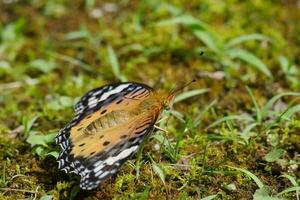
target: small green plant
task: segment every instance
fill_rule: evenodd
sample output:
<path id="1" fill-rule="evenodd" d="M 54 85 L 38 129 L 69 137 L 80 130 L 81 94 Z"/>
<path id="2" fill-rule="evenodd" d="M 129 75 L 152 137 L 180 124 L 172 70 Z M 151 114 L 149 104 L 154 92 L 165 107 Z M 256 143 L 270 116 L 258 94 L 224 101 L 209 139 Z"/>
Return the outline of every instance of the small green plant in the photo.
<path id="1" fill-rule="evenodd" d="M 0 181 L 0 186 L 2 187 L 6 187 L 8 183 L 7 179 L 6 178 L 6 171 L 7 167 L 8 163 L 7 165 L 7 160 L 4 160 L 2 163 L 2 173 Z"/>
<path id="2" fill-rule="evenodd" d="M 180 24 L 185 26 L 190 31 L 191 31 L 196 38 L 203 42 L 206 47 L 197 49 L 196 52 L 204 52 L 206 58 L 210 59 L 214 62 L 219 64 L 222 69 L 226 72 L 228 68 L 233 68 L 237 70 L 239 69 L 242 61 L 253 67 L 257 70 L 261 72 L 269 78 L 273 77 L 270 71 L 263 61 L 254 54 L 247 50 L 239 47 L 238 46 L 248 41 L 258 40 L 259 41 L 266 41 L 271 42 L 270 38 L 260 34 L 255 33 L 242 35 L 231 39 L 225 40 L 218 35 L 212 31 L 211 27 L 205 23 L 197 19 L 190 15 L 182 15 L 168 20 L 162 21 L 158 23 L 159 26 L 163 26 L 175 24 Z"/>
<path id="3" fill-rule="evenodd" d="M 165 183 L 166 185 L 165 180 L 166 174 L 164 169 L 163 166 L 162 166 L 154 161 L 150 155 L 147 156 L 149 156 L 152 163 L 152 167 L 153 171 L 157 174 L 165 186 Z"/>
<path id="4" fill-rule="evenodd" d="M 30 67 L 37 70 L 42 72 L 46 74 L 52 71 L 56 68 L 57 68 L 57 65 L 53 59 L 49 60 L 41 59 L 36 59 L 32 61 L 29 64 Z"/>
<path id="5" fill-rule="evenodd" d="M 70 97 L 66 96 L 57 96 L 56 98 L 50 101 L 46 104 L 46 108 L 51 110 L 56 111 L 62 110 L 66 108 L 72 107 L 75 103 L 76 101 Z"/>
<path id="6" fill-rule="evenodd" d="M 287 57 L 283 56 L 279 56 L 278 59 L 278 61 L 280 65 L 281 71 L 283 72 L 285 80 L 290 84 L 291 84 L 291 88 L 295 89 L 299 88 L 300 82 L 298 77 L 300 76 L 300 71 L 298 67 L 290 61 Z"/>
<path id="7" fill-rule="evenodd" d="M 272 162 L 276 161 L 284 154 L 284 150 L 280 148 L 276 148 L 274 149 L 270 152 L 267 154 L 266 153 L 265 160 L 268 162 Z"/>
<path id="8" fill-rule="evenodd" d="M 210 195 L 208 196 L 200 199 L 203 200 L 211 200 L 215 199 L 218 195 Z"/>
<path id="9" fill-rule="evenodd" d="M 37 120 L 40 117 L 37 115 L 30 118 L 29 116 L 23 116 L 22 119 L 22 124 L 24 128 L 24 136 L 26 139 L 29 135 L 34 124 Z"/>
<path id="10" fill-rule="evenodd" d="M 181 144 L 183 138 L 184 130 L 182 130 L 175 136 L 176 138 L 175 142 L 171 142 L 163 131 L 158 129 L 151 137 L 157 141 L 159 145 L 159 147 L 167 158 L 171 160 L 172 162 L 176 162 L 180 157 L 179 153 L 180 147 L 180 142 Z M 195 89 L 197 90 L 192 90 L 185 92 L 183 92 L 175 97 L 174 102 L 174 104 L 185 100 L 192 97 L 203 94 L 209 91 L 209 89 Z M 166 119 L 170 117 L 170 115 L 174 116 L 178 121 L 182 123 L 186 123 L 184 119 L 184 115 L 179 112 L 174 110 L 174 109 L 169 110 L 171 111 L 163 112 L 162 115 L 161 119 Z M 136 176 L 139 177 L 140 169 L 141 165 L 143 164 L 142 155 L 143 146 L 142 146 L 137 154 L 137 158 L 135 164 L 131 162 L 129 162 L 131 166 L 135 169 L 136 173 Z M 159 125 L 159 127 L 165 127 L 168 125 L 167 124 L 166 120 L 160 120 Z M 157 169 L 159 168 L 155 167 L 153 168 Z"/>
<path id="11" fill-rule="evenodd" d="M 24 39 L 22 31 L 24 27 L 26 22 L 24 18 L 19 18 L 19 19 L 4 26 L 0 26 L 0 56 L 1 54 L 0 60 L 1 62 L 1 59 L 5 59 L 9 61 L 14 61 L 19 54 L 24 44 Z"/>
<path id="12" fill-rule="evenodd" d="M 50 133 L 46 135 L 40 135 L 35 132 L 31 131 L 28 138 L 27 138 L 26 142 L 30 144 L 32 148 L 32 151 L 36 154 L 42 159 L 49 155 L 50 155 L 56 158 L 58 157 L 58 152 L 51 149 L 49 145 L 50 144 L 54 143 L 54 139 L 57 133 Z"/>
<path id="13" fill-rule="evenodd" d="M 273 110 L 273 107 L 278 100 L 283 97 L 288 96 L 292 96 L 299 97 L 300 93 L 294 92 L 283 92 L 273 97 L 262 107 L 259 106 L 250 88 L 246 87 L 249 94 L 253 103 L 255 109 L 255 113 L 253 115 L 249 114 L 237 115 L 231 115 L 223 117 L 214 122 L 207 127 L 208 129 L 216 126 L 224 122 L 232 124 L 232 121 L 236 121 L 243 122 L 245 125 L 240 133 L 240 137 L 243 138 L 246 144 L 248 143 L 250 138 L 254 135 L 252 131 L 255 128 L 259 126 L 263 128 L 261 129 L 263 133 L 267 133 L 271 129 L 280 125 L 280 122 L 290 121 L 292 116 L 296 113 L 300 111 L 300 105 L 296 105 L 287 107 L 285 111 L 282 112 Z"/>
<path id="14" fill-rule="evenodd" d="M 294 186 L 286 189 L 285 189 L 274 196 L 271 196 L 267 185 L 264 184 L 256 175 L 249 171 L 245 169 L 234 167 L 227 166 L 230 168 L 239 171 L 243 173 L 249 177 L 255 182 L 258 187 L 258 188 L 253 195 L 253 199 L 256 200 L 282 200 L 286 199 L 281 196 L 284 195 L 284 194 L 292 192 L 296 192 L 296 194 L 297 200 L 299 200 L 300 197 L 299 194 L 300 187 L 294 177 L 287 175 L 283 175 L 280 177 L 284 177 L 289 179 L 293 185 Z"/>
<path id="15" fill-rule="evenodd" d="M 185 126 L 182 130 L 179 130 L 175 136 L 175 143 L 170 141 L 161 131 L 156 132 L 152 137 L 158 141 L 165 155 L 174 162 L 176 162 L 179 158 L 180 145 L 184 137 L 185 131 L 187 124 L 186 120 L 184 120 L 184 115 L 178 111 L 171 109 L 170 111 L 166 112 L 163 113 L 162 118 L 166 117 L 167 118 L 171 115 L 175 117 L 178 121 L 186 125 Z M 195 89 L 197 90 L 192 90 L 185 92 L 183 92 L 175 97 L 174 102 L 174 104 L 185 100 L 192 97 L 203 94 L 209 91 L 209 89 Z M 160 127 L 164 127 L 167 126 L 166 121 L 164 120 L 160 122 Z M 197 118 L 199 117 L 198 115 Z M 198 124 L 193 124 L 196 125 Z"/>
<path id="16" fill-rule="evenodd" d="M 286 193 L 292 192 L 294 191 L 296 192 L 296 196 L 297 200 L 299 200 L 300 198 L 300 183 L 299 185 L 300 180 L 297 181 L 293 176 L 286 174 L 282 175 L 279 177 L 286 178 L 290 181 L 293 186 L 286 189 L 285 189 L 276 195 L 280 196 Z"/>

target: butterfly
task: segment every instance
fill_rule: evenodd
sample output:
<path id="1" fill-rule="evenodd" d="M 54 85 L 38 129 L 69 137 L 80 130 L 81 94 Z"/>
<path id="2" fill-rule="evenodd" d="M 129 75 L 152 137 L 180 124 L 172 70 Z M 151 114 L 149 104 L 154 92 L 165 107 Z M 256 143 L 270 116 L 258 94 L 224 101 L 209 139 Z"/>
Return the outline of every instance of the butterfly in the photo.
<path id="1" fill-rule="evenodd" d="M 75 116 L 65 127 L 60 130 L 55 139 L 56 143 L 60 145 L 61 151 L 57 159 L 58 167 L 67 173 L 74 173 L 81 176 L 80 185 L 82 189 L 89 190 L 97 188 L 99 184 L 111 176 L 117 173 L 124 162 L 137 152 L 141 144 L 153 130 L 155 124 L 158 119 L 160 114 L 164 109 L 168 108 L 177 91 L 180 90 L 173 90 L 167 94 L 156 91 L 151 87 L 141 83 L 129 82 L 110 84 L 89 91 L 83 96 L 75 106 Z"/>

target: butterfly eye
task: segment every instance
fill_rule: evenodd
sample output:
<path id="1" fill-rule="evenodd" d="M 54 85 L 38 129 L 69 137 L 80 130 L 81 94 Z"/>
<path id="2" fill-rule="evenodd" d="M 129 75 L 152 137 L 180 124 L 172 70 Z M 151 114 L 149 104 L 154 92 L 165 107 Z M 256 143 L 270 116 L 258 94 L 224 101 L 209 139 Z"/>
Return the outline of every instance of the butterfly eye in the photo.
<path id="1" fill-rule="evenodd" d="M 170 106 L 166 105 L 165 108 L 166 111 L 169 111 L 171 109 Z"/>

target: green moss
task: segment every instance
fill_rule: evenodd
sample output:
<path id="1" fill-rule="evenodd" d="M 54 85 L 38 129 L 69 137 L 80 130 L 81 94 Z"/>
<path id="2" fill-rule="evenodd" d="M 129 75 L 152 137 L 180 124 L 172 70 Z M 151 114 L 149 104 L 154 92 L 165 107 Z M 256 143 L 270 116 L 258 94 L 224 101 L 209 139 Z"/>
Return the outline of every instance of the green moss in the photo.
<path id="1" fill-rule="evenodd" d="M 0 189 L 0 199 L 11 199 L 40 198 L 48 194 L 56 199 L 198 199 L 217 194 L 216 199 L 252 199 L 257 187 L 251 178 L 228 168 L 228 165 L 246 169 L 254 174 L 270 189 L 270 195 L 274 195 L 293 185 L 287 180 L 278 176 L 289 173 L 299 183 L 299 137 L 300 124 L 298 111 L 289 119 L 276 119 L 290 106 L 300 105 L 296 96 L 286 96 L 277 101 L 260 123 L 256 124 L 256 107 L 244 86 L 248 85 L 260 109 L 275 95 L 285 91 L 299 91 L 300 87 L 299 77 L 300 15 L 295 1 L 241 1 L 231 0 L 212 2 L 208 0 L 200 1 L 135 1 L 115 1 L 116 12 L 102 11 L 104 15 L 97 19 L 92 16 L 99 9 L 104 9 L 105 1 L 38 1 L 30 0 L 22 2 L 0 2 Z M 96 191 L 83 191 L 78 188 L 78 177 L 73 174 L 67 175 L 57 169 L 57 164 L 54 157 L 59 150 L 48 137 L 66 124 L 73 116 L 73 104 L 86 92 L 107 83 L 115 82 L 124 77 L 128 80 L 142 82 L 166 91 L 197 78 L 197 82 L 185 90 L 205 88 L 209 88 L 210 92 L 187 99 L 172 106 L 182 115 L 181 120 L 171 115 L 167 123 L 160 123 L 167 126 L 168 133 L 154 132 L 145 146 L 138 164 L 134 158 L 131 164 L 126 164 L 117 175 L 107 180 Z M 233 56 L 234 49 L 241 49 L 252 54 L 265 64 L 272 74 L 273 78 L 248 59 Z M 251 40 L 226 48 L 226 42 L 250 33 L 259 33 L 271 39 Z M 222 117 L 233 115 L 252 117 L 254 121 L 236 120 L 227 120 L 212 127 L 208 126 Z M 111 46 L 119 62 L 120 74 L 113 74 L 110 56 L 108 50 Z M 282 156 L 273 162 L 267 162 L 264 157 L 275 148 L 284 149 Z M 181 23 L 158 24 L 162 21 L 177 18 L 183 16 Z M 191 16 L 206 25 L 201 28 L 190 24 Z M 283 196 L 288 199 L 296 199 L 296 192 L 290 192 Z M 153 168 L 154 164 L 160 167 L 164 178 Z M 254 125 L 245 136 L 241 136 L 250 125 Z M 236 190 L 227 189 L 230 184 L 235 184 Z M 37 135 L 40 141 L 27 140 Z M 284 60 L 278 61 L 279 56 L 283 56 Z M 139 177 L 136 171 L 139 165 Z"/>

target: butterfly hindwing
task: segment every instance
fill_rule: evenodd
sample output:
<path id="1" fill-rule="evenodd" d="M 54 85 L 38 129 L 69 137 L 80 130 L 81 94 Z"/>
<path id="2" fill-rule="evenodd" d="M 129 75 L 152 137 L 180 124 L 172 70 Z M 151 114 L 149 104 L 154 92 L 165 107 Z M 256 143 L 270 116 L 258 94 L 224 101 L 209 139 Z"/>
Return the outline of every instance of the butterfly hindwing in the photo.
<path id="1" fill-rule="evenodd" d="M 157 118 L 157 115 L 141 114 L 135 112 L 141 102 L 151 94 L 152 88 L 142 84 L 128 82 L 128 83 L 113 84 L 107 85 L 97 89 L 92 90 L 82 97 L 80 101 L 75 106 L 75 117 L 67 126 L 62 129 L 56 137 L 56 143 L 60 145 L 62 150 L 58 158 L 59 168 L 67 172 L 74 172 L 82 176 L 80 185 L 84 189 L 94 189 L 101 181 L 117 172 L 121 165 L 132 155 L 136 152 L 140 144 L 151 130 Z"/>
<path id="2" fill-rule="evenodd" d="M 125 137 L 101 152 L 100 152 L 94 156 L 89 157 L 85 157 L 79 156 L 78 167 L 86 170 L 78 172 L 81 176 L 81 180 L 80 184 L 81 188 L 86 189 L 92 189 L 98 186 L 101 181 L 116 173 L 125 161 L 131 157 L 138 149 L 140 145 L 144 140 L 147 135 L 152 131 L 153 125 L 155 121 L 154 116 L 150 116 L 146 119 L 142 118 L 135 121 L 135 126 L 125 132 L 125 130 L 116 130 L 117 132 L 113 133 L 107 133 L 110 134 L 121 135 L 120 138 L 125 135 L 128 137 Z M 118 134 L 119 132 L 117 131 L 122 131 L 122 134 Z M 141 126 L 142 122 L 145 125 Z"/>

